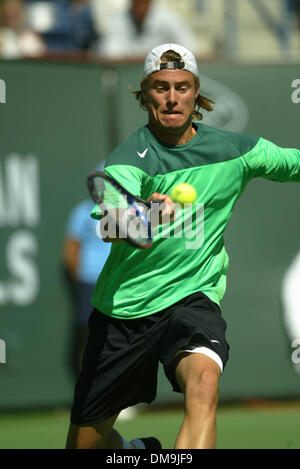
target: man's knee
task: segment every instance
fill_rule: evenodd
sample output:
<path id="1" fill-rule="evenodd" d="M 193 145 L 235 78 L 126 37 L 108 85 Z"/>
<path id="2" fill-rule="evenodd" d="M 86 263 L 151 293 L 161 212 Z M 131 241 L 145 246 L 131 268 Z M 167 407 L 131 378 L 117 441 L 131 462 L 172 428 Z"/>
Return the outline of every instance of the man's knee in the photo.
<path id="1" fill-rule="evenodd" d="M 201 356 L 197 356 L 184 357 L 185 363 L 183 362 L 178 366 L 177 371 L 178 380 L 184 393 L 186 406 L 195 409 L 195 406 L 205 408 L 209 410 L 216 407 L 218 402 L 218 391 L 219 379 L 221 372 L 217 364 L 207 357 Z"/>
<path id="2" fill-rule="evenodd" d="M 186 395 L 190 398 L 198 400 L 203 403 L 211 404 L 212 405 L 216 403 L 218 399 L 218 393 L 219 375 L 213 371 L 204 370 L 203 371 L 191 378 L 189 380 L 186 384 Z"/>

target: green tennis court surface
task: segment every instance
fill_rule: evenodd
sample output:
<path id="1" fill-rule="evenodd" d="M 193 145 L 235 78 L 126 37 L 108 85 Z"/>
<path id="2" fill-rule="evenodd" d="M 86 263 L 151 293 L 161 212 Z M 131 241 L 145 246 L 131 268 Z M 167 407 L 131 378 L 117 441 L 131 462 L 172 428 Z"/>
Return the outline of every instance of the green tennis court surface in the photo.
<path id="1" fill-rule="evenodd" d="M 217 449 L 300 449 L 300 403 L 294 404 L 276 404 L 264 406 L 230 406 L 220 407 L 218 413 L 218 440 Z M 26 413 L 2 414 L 0 418 L 0 449 L 57 449 L 64 448 L 69 416 L 69 411 L 47 411 Z M 119 422 L 115 427 L 128 439 L 135 438 L 141 436 L 156 436 L 161 440 L 164 449 L 171 449 L 181 422 L 182 412 L 177 410 L 164 410 L 142 411 L 133 419 Z"/>

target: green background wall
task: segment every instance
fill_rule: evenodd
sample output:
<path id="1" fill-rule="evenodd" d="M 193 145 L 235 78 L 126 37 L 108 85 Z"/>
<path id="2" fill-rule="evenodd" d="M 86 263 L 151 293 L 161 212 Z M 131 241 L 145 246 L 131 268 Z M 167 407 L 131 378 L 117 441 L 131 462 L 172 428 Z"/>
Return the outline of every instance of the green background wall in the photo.
<path id="1" fill-rule="evenodd" d="M 68 362 L 72 319 L 69 300 L 61 271 L 61 251 L 67 217 L 71 208 L 83 198 L 87 197 L 86 176 L 121 140 L 146 121 L 146 114 L 140 110 L 128 87 L 138 88 L 142 69 L 141 64 L 114 64 L 45 62 L 33 61 L 0 61 L 0 78 L 6 82 L 6 103 L 0 104 L 0 337 L 6 344 L 6 364 L 0 364 L 0 408 L 5 409 L 30 406 L 71 404 L 73 384 Z M 225 239 L 230 258 L 227 293 L 223 302 L 223 314 L 228 324 L 228 339 L 231 345 L 231 356 L 221 381 L 220 398 L 224 400 L 254 397 L 299 397 L 300 379 L 294 372 L 291 361 L 292 350 L 283 328 L 280 295 L 282 276 L 300 246 L 299 189 L 298 184 L 281 184 L 263 180 L 256 180 L 251 182 L 236 208 L 226 233 Z M 291 101 L 291 82 L 300 75 L 299 66 L 241 66 L 225 64 L 201 64 L 202 92 L 216 99 L 216 111 L 204 117 L 206 122 L 224 128 L 263 136 L 280 145 L 300 148 L 299 116 L 300 106 Z M 177 400 L 179 396 L 171 392 L 168 383 L 160 370 L 158 402 Z M 20 174 L 16 188 L 11 185 L 10 177 Z"/>

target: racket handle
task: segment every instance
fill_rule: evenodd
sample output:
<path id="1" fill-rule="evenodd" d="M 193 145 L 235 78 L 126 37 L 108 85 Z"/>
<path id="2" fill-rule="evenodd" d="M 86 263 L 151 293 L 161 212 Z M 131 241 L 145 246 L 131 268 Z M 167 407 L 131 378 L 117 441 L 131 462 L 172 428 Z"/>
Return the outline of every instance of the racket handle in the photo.
<path id="1" fill-rule="evenodd" d="M 160 224 L 169 223 L 174 220 L 175 214 L 175 212 L 169 213 L 167 213 L 164 217 L 163 212 L 166 207 L 166 205 L 164 201 L 159 199 L 155 199 L 150 201 L 150 209 L 151 213 L 156 213 L 156 217 L 154 217 L 154 220 L 151 220 L 152 225 L 152 227 L 156 227 L 156 224 Z"/>
<path id="2" fill-rule="evenodd" d="M 159 199 L 155 199 L 150 201 L 150 210 L 152 213 L 156 213 L 155 212 L 159 214 L 160 217 L 165 207 L 165 202 Z"/>
<path id="3" fill-rule="evenodd" d="M 159 206 L 160 205 L 164 204 L 164 201 L 159 199 L 153 199 L 155 200 L 151 200 L 150 202 L 151 206 L 152 204 L 155 205 Z"/>

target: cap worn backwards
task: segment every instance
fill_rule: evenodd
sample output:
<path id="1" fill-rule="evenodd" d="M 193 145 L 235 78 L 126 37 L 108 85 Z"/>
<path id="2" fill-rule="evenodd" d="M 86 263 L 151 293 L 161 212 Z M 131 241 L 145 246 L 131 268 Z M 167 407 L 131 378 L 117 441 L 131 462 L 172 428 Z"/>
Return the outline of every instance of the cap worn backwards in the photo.
<path id="1" fill-rule="evenodd" d="M 144 65 L 144 78 L 154 72 L 164 69 L 181 69 L 189 71 L 195 75 L 199 77 L 199 73 L 197 63 L 193 53 L 184 47 L 177 44 L 171 43 L 167 43 L 156 47 L 151 50 L 146 57 Z M 170 50 L 172 50 L 181 56 L 181 61 L 161 62 L 161 55 Z"/>

